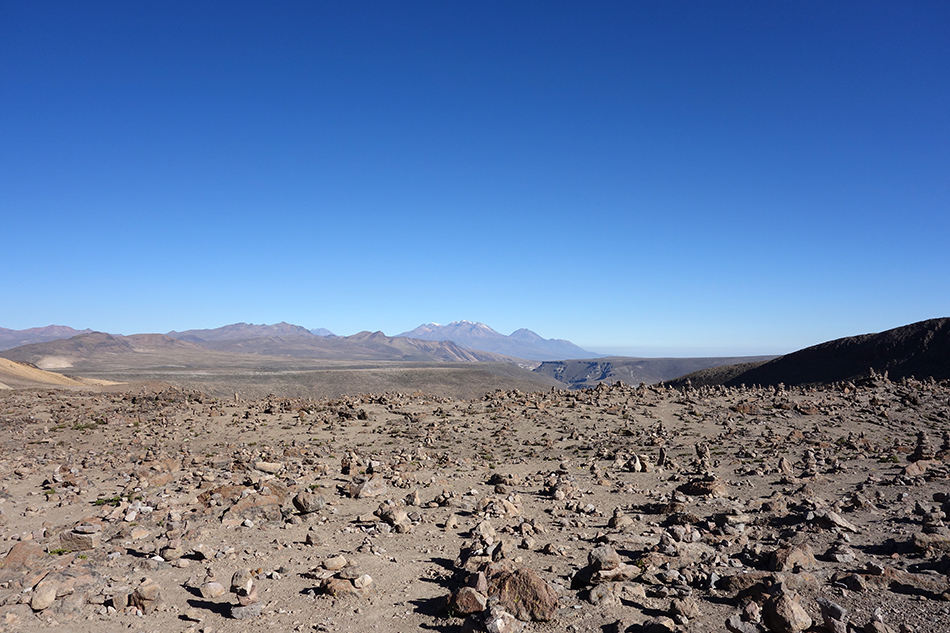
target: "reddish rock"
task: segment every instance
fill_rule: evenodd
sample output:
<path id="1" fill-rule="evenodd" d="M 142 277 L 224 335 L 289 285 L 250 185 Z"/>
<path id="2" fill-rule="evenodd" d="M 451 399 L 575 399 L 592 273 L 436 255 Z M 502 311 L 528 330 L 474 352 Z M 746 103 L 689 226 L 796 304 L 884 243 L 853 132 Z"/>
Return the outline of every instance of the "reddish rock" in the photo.
<path id="1" fill-rule="evenodd" d="M 281 519 L 280 500 L 277 496 L 254 494 L 250 494 L 231 506 L 225 513 L 221 520 L 243 520 L 247 519 L 256 520 L 278 521 Z"/>
<path id="2" fill-rule="evenodd" d="M 324 580 L 321 584 L 321 589 L 328 595 L 335 597 L 361 596 L 362 592 L 354 586 L 350 580 L 335 577 L 331 577 Z"/>
<path id="3" fill-rule="evenodd" d="M 811 618 L 801 605 L 797 595 L 784 592 L 770 598 L 765 604 L 763 612 L 763 618 L 770 630 L 776 633 L 797 633 L 809 629 L 813 623 Z"/>
<path id="4" fill-rule="evenodd" d="M 159 585 L 150 579 L 145 579 L 133 592 L 129 597 L 129 604 L 140 610 L 145 614 L 151 613 L 161 601 L 161 591 Z"/>
<path id="5" fill-rule="evenodd" d="M 511 572 L 503 572 L 489 579 L 489 597 L 497 597 L 501 606 L 520 620 L 548 621 L 553 618 L 558 607 L 558 598 L 552 588 L 534 572 L 528 569 L 521 568 Z"/>
<path id="6" fill-rule="evenodd" d="M 463 587 L 451 595 L 449 599 L 449 611 L 455 615 L 465 616 L 483 611 L 487 605 L 487 596 L 472 587 Z"/>
<path id="7" fill-rule="evenodd" d="M 798 568 L 804 570 L 813 569 L 817 564 L 812 546 L 805 544 L 803 545 L 796 545 L 786 548 L 780 548 L 773 553 L 770 564 L 770 569 L 778 572 L 792 571 Z"/>
<path id="8" fill-rule="evenodd" d="M 43 547 L 33 541 L 22 541 L 15 544 L 0 563 L 0 569 L 16 571 L 24 571 L 35 567 L 43 562 L 48 556 Z"/>
<path id="9" fill-rule="evenodd" d="M 677 490 L 687 495 L 694 496 L 725 496 L 726 492 L 726 484 L 715 475 L 691 480 L 679 486 Z"/>

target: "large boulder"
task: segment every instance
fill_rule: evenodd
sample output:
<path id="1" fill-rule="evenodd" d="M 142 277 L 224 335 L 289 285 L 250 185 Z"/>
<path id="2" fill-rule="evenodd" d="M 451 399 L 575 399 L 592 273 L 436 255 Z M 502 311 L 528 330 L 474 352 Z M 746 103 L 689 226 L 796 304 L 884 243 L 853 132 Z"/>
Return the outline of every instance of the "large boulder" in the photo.
<path id="1" fill-rule="evenodd" d="M 489 579 L 489 597 L 497 597 L 500 606 L 522 621 L 547 621 L 552 620 L 558 607 L 558 597 L 548 583 L 531 570 L 523 568 L 512 571 L 505 571 Z"/>

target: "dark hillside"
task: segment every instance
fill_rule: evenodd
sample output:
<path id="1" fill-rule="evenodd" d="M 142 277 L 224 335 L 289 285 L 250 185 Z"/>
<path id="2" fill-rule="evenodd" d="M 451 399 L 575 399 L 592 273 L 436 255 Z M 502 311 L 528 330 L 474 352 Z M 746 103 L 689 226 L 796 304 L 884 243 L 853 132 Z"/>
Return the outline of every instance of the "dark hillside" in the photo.
<path id="1" fill-rule="evenodd" d="M 693 386 L 722 384 L 727 386 L 752 385 L 778 385 L 826 384 L 835 382 L 859 380 L 870 376 L 872 371 L 878 374 L 887 373 L 892 380 L 911 377 L 941 380 L 950 379 L 950 318 L 938 318 L 919 322 L 878 333 L 841 338 L 806 348 L 758 365 L 719 368 L 714 372 L 697 372 L 669 382 L 670 386 L 682 386 L 688 379 Z"/>
<path id="2" fill-rule="evenodd" d="M 931 377 L 938 380 L 950 378 L 950 318 L 939 318 L 920 322 L 874 334 L 867 334 L 830 341 L 789 354 L 746 372 L 727 381 L 726 385 L 750 384 L 773 385 L 781 382 L 790 385 L 821 383 L 860 379 L 869 375 L 872 369 L 879 374 L 887 373 L 892 380 L 913 376 L 919 378 Z"/>

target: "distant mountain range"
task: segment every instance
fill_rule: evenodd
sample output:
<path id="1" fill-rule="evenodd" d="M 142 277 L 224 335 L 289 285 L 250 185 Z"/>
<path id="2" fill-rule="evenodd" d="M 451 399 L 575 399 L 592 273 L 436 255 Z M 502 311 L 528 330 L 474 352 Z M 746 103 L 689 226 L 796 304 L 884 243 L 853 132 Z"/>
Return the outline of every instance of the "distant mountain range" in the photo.
<path id="1" fill-rule="evenodd" d="M 219 351 L 265 354 L 306 358 L 367 358 L 373 353 L 381 354 L 374 359 L 401 359 L 475 361 L 520 359 L 534 361 L 601 357 L 600 355 L 583 349 L 566 340 L 545 339 L 528 329 L 520 329 L 506 337 L 481 322 L 457 321 L 447 325 L 427 324 L 393 337 L 387 337 L 382 333 L 363 332 L 347 337 L 338 337 L 325 328 L 311 329 L 284 322 L 270 325 L 262 324 L 237 323 L 211 329 L 196 329 L 169 332 L 164 336 Z M 79 331 L 65 326 L 49 326 L 27 330 L 0 330 L 0 350 L 65 339 L 81 334 L 91 334 L 92 330 Z"/>
<path id="2" fill-rule="evenodd" d="M 452 341 L 468 349 L 481 350 L 513 357 L 538 361 L 568 359 L 585 359 L 596 358 L 602 355 L 585 350 L 568 341 L 559 339 L 545 339 L 530 330 L 522 328 L 506 336 L 481 323 L 463 320 L 444 325 L 433 323 L 425 324 L 397 336 L 434 341 Z"/>
<path id="3" fill-rule="evenodd" d="M 192 340 L 180 339 L 161 334 L 114 335 L 98 332 L 82 334 L 66 339 L 29 344 L 0 352 L 2 356 L 11 360 L 30 363 L 45 369 L 81 368 L 85 365 L 103 363 L 106 359 L 126 366 L 145 366 L 161 356 L 163 364 L 178 362 L 175 358 L 187 359 L 188 364 L 200 363 L 203 356 L 207 363 L 213 364 L 216 354 L 250 354 L 274 357 L 288 357 L 301 359 L 397 361 L 408 362 L 499 362 L 516 363 L 515 359 L 488 352 L 465 349 L 450 341 L 429 341 L 386 336 L 381 332 L 362 332 L 348 337 L 318 336 L 304 330 L 305 334 L 291 334 L 287 336 L 250 336 L 238 339 L 234 330 L 230 335 L 217 331 L 218 337 L 208 341 L 193 334 L 185 334 Z"/>

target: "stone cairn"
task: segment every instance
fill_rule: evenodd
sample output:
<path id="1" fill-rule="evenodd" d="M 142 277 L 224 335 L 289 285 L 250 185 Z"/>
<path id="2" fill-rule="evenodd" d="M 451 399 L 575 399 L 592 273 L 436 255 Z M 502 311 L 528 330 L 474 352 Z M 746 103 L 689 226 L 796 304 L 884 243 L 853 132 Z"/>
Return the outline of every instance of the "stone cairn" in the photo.
<path id="1" fill-rule="evenodd" d="M 231 606 L 231 616 L 236 619 L 245 619 L 259 616 L 263 605 L 259 602 L 258 589 L 251 570 L 243 569 L 234 573 L 231 580 L 230 592 L 237 595 L 238 604 Z"/>
<path id="2" fill-rule="evenodd" d="M 909 461 L 914 461 L 931 460 L 935 458 L 936 452 L 931 442 L 929 437 L 925 431 L 919 431 L 917 435 L 917 444 L 913 454 L 909 457 Z"/>

